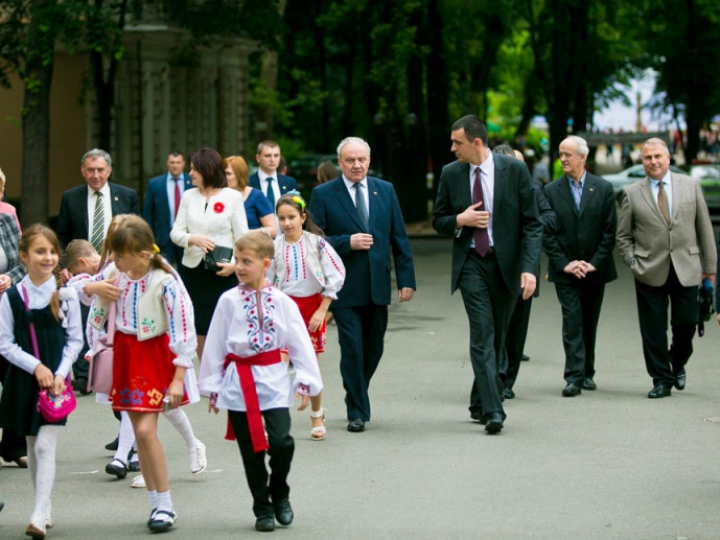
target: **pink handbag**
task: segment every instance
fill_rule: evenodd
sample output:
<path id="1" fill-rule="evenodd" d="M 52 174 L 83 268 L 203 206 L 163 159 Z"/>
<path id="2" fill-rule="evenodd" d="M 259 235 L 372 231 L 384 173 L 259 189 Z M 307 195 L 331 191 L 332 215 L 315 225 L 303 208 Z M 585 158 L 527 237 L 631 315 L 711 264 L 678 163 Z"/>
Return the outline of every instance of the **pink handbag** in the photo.
<path id="1" fill-rule="evenodd" d="M 90 358 L 89 374 L 87 387 L 88 391 L 94 390 L 96 392 L 110 394 L 112 390 L 113 376 L 113 360 L 114 356 L 113 345 L 115 330 L 116 303 L 112 302 L 109 311 L 107 322 L 107 334 L 98 339 L 103 348 Z"/>
<path id="2" fill-rule="evenodd" d="M 76 399 L 70 381 L 69 373 L 66 379 L 66 388 L 58 397 L 54 396 L 46 389 L 41 389 L 38 396 L 37 409 L 46 421 L 53 423 L 59 422 L 67 417 L 76 407 Z M 40 356 L 34 322 L 30 322 L 29 327 L 34 356 L 40 361 Z M 29 303 L 26 290 L 23 286 L 22 290 L 25 309 L 29 312 Z"/>

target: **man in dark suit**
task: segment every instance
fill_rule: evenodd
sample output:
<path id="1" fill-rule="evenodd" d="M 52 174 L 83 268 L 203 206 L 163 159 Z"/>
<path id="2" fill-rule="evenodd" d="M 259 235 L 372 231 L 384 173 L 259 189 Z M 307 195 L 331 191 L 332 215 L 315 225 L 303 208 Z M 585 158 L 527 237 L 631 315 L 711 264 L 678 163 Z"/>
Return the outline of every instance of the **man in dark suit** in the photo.
<path id="1" fill-rule="evenodd" d="M 174 223 L 183 193 L 187 189 L 193 188 L 190 176 L 184 172 L 185 162 L 183 154 L 179 152 L 173 152 L 168 155 L 166 164 L 168 169 L 167 173 L 151 179 L 145 197 L 143 211 L 143 217 L 150 225 L 153 231 L 156 243 L 160 249 L 162 255 L 171 263 L 176 263 L 179 270 L 181 266 L 183 248 L 176 245 L 170 240 L 170 232 Z"/>
<path id="2" fill-rule="evenodd" d="M 441 175 L 434 215 L 433 226 L 438 233 L 454 238 L 451 286 L 452 292 L 460 288 L 470 325 L 470 355 L 475 377 L 470 402 L 471 417 L 485 424 L 487 433 L 498 433 L 503 427 L 506 416 L 501 403 L 502 380 L 507 370 L 504 348 L 508 323 L 518 295 L 530 299 L 536 287 L 535 271 L 538 263 L 542 232 L 529 173 L 526 166 L 514 158 L 490 153 L 486 126 L 475 116 L 468 115 L 455 122 L 451 131 L 452 149 L 458 160 L 445 166 Z"/>
<path id="3" fill-rule="evenodd" d="M 647 371 L 652 378 L 654 386 L 647 396 L 652 399 L 669 397 L 673 386 L 678 390 L 684 390 L 686 383 L 686 365 L 693 351 L 692 341 L 698 320 L 698 287 L 704 278 L 714 281 L 717 262 L 717 252 L 709 213 L 698 179 L 669 171 L 670 157 L 666 142 L 652 137 L 641 145 L 643 165 L 647 176 L 625 188 L 618 219 L 617 240 L 620 254 L 634 276 L 640 328 Z M 670 323 L 673 338 L 669 348 L 667 334 L 669 305 L 672 313 Z"/>
<path id="4" fill-rule="evenodd" d="M 538 264 L 534 273 L 536 280 L 536 290 L 530 298 L 525 299 L 521 296 L 517 297 L 508 326 L 505 345 L 505 352 L 507 359 L 507 370 L 504 389 L 502 395 L 503 399 L 515 399 L 515 393 L 513 388 L 518 376 L 521 360 L 526 359 L 524 351 L 528 330 L 533 298 L 538 298 L 540 289 L 540 264 L 538 259 Z M 535 202 L 543 229 L 556 227 L 556 217 L 554 212 L 550 207 L 542 192 L 543 184 L 539 180 L 532 178 Z M 524 155 L 507 144 L 500 144 L 493 149 L 494 153 L 512 156 L 524 163 Z"/>
<path id="5" fill-rule="evenodd" d="M 103 150 L 94 149 L 87 152 L 81 159 L 81 172 L 87 185 L 78 186 L 63 193 L 56 231 L 63 251 L 73 239 L 81 239 L 90 241 L 99 253 L 109 226 L 113 216 L 127 213 L 140 214 L 138 198 L 136 192 L 132 189 L 108 182 L 112 169 L 112 160 L 109 154 Z M 84 393 L 87 381 L 88 364 L 82 359 L 88 347 L 84 347 L 73 367 L 75 378 L 72 387 Z M 63 269 L 63 277 L 66 281 L 71 277 L 67 271 Z M 83 322 L 87 317 L 87 309 L 83 305 Z"/>
<path id="6" fill-rule="evenodd" d="M 391 294 L 390 254 L 394 259 L 399 302 L 410 301 L 416 287 L 411 250 L 399 204 L 392 183 L 366 176 L 370 161 L 370 148 L 364 140 L 349 136 L 338 145 L 338 155 L 342 176 L 317 187 L 313 190 L 309 208 L 313 218 L 342 259 L 346 270 L 345 284 L 331 308 L 337 325 L 341 355 L 341 370 L 346 396 L 348 431 L 362 432 L 371 415 L 368 387 L 382 355 Z"/>
<path id="7" fill-rule="evenodd" d="M 274 209 L 279 197 L 292 190 L 297 190 L 297 184 L 294 178 L 280 174 L 278 170 L 281 158 L 279 145 L 275 142 L 270 140 L 259 143 L 255 158 L 258 164 L 258 170 L 250 176 L 248 182 L 249 186 L 261 190 L 271 203 Z"/>
<path id="8" fill-rule="evenodd" d="M 565 354 L 564 378 L 567 383 L 561 394 L 566 398 L 580 395 L 582 390 L 595 390 L 595 347 L 598 322 L 604 295 L 605 284 L 617 278 L 613 255 L 617 224 L 616 207 L 612 186 L 609 182 L 584 171 L 589 150 L 585 139 L 572 135 L 559 144 L 559 155 L 565 175 L 545 187 L 544 193 L 557 218 L 557 229 L 545 233 L 543 244 L 549 259 L 548 279 L 555 284 L 557 297 L 561 306 L 563 319 L 562 331 Z"/>

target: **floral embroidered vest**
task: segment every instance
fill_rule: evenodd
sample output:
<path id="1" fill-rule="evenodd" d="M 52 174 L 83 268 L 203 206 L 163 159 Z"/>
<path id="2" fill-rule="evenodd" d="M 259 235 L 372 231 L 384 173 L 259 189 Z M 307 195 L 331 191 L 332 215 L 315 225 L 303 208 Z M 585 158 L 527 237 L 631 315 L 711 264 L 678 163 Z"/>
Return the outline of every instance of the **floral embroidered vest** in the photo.
<path id="1" fill-rule="evenodd" d="M 163 289 L 167 282 L 175 278 L 163 270 L 154 270 L 151 274 L 145 292 L 139 296 L 136 306 L 137 336 L 138 341 L 144 341 L 163 334 L 169 330 L 169 323 L 168 316 L 162 301 Z M 110 303 L 96 296 L 88 317 L 88 324 L 99 330 L 104 328 L 109 312 Z"/>

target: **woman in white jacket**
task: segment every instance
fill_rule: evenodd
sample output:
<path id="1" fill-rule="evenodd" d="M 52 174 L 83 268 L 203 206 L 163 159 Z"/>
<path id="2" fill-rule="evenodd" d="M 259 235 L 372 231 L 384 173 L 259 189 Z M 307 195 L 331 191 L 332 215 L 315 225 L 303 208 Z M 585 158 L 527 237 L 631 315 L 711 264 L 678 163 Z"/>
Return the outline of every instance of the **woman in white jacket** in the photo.
<path id="1" fill-rule="evenodd" d="M 195 310 L 195 328 L 198 339 L 198 356 L 202 357 L 204 342 L 214 309 L 221 294 L 237 284 L 232 261 L 217 262 L 217 270 L 206 270 L 205 257 L 218 248 L 233 248 L 236 239 L 249 231 L 241 193 L 227 187 L 227 181 L 220 154 L 213 149 L 203 148 L 191 156 L 190 174 L 194 188 L 184 192 L 174 225 L 170 235 L 172 242 L 185 249 L 180 270 Z"/>

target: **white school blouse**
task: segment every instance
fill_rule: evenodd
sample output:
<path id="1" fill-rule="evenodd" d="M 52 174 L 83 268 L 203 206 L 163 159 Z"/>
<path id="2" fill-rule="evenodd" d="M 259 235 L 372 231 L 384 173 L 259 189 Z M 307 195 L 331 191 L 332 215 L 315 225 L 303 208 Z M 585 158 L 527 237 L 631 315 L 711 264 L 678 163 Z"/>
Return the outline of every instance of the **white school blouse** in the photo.
<path id="1" fill-rule="evenodd" d="M 293 404 L 294 393 L 302 384 L 305 389 L 304 393 L 314 396 L 321 392 L 323 386 L 316 355 L 297 304 L 285 294 L 268 284 L 261 289 L 259 306 L 257 291 L 243 284 L 224 293 L 219 300 L 208 331 L 202 358 L 198 383 L 201 394 L 209 396 L 217 393 L 217 408 L 239 411 L 247 411 L 236 368 L 232 362 L 225 371 L 223 366 L 226 355 L 231 353 L 241 357 L 245 357 L 277 349 L 287 349 L 295 370 L 294 384 L 290 379 L 287 363 L 283 362 L 266 366 L 252 366 L 260 409 L 288 408 Z M 260 325 L 258 310 L 262 310 L 262 324 Z"/>
<path id="2" fill-rule="evenodd" d="M 233 248 L 236 239 L 248 232 L 248 228 L 242 195 L 234 189 L 224 188 L 208 200 L 206 206 L 206 198 L 197 187 L 184 192 L 176 219 L 170 234 L 170 238 L 176 245 L 185 248 L 182 264 L 189 268 L 196 268 L 202 260 L 205 254 L 198 246 L 188 246 L 189 237 L 194 234 L 202 234 L 212 239 L 216 246 Z"/>
<path id="3" fill-rule="evenodd" d="M 275 255 L 267 274 L 268 281 L 290 296 L 297 297 L 308 297 L 321 292 L 322 296 L 337 299 L 337 294 L 343 286 L 345 277 L 345 268 L 343 262 L 334 249 L 323 237 L 304 231 L 299 241 L 290 244 L 282 233 L 274 241 Z"/>
<path id="4" fill-rule="evenodd" d="M 66 378 L 83 345 L 81 314 L 77 294 L 73 288 L 62 287 L 60 291 L 60 304 L 62 320 L 62 324 L 66 332 L 66 342 L 63 349 L 61 362 L 55 374 Z M 32 374 L 41 362 L 32 355 L 27 353 L 16 343 L 14 333 L 14 318 L 7 294 L 3 294 L 0 300 L 0 354 L 13 364 L 27 372 Z M 54 276 L 49 279 L 38 287 L 33 284 L 27 274 L 17 285 L 22 298 L 22 288 L 27 290 L 29 309 L 42 309 L 49 305 L 52 295 L 57 289 L 56 282 Z"/>

